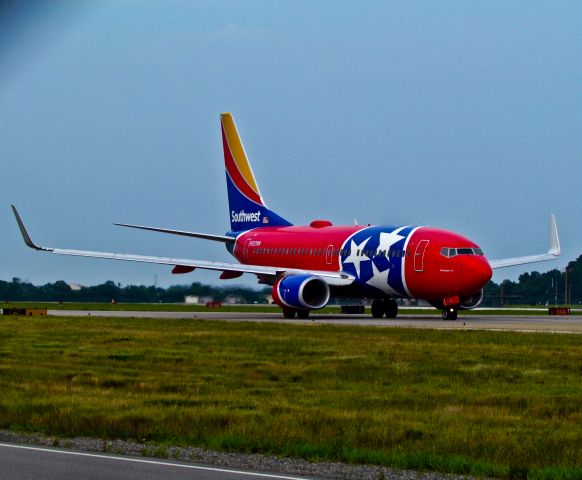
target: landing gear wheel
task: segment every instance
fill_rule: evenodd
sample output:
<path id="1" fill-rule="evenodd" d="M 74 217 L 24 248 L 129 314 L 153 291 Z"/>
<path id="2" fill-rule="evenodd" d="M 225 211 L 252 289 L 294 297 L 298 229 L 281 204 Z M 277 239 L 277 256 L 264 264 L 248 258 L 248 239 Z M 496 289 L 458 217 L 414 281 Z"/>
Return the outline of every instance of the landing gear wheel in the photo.
<path id="1" fill-rule="evenodd" d="M 384 301 L 384 312 L 387 318 L 396 318 L 398 313 L 398 305 L 394 299 L 389 299 Z"/>
<path id="2" fill-rule="evenodd" d="M 297 317 L 300 319 L 305 319 L 309 318 L 310 311 L 308 310 L 298 310 L 297 313 Z"/>
<path id="3" fill-rule="evenodd" d="M 371 311 L 373 319 L 374 318 L 382 318 L 384 315 L 384 301 L 376 299 L 377 300 L 373 300 L 371 307 Z"/>
<path id="4" fill-rule="evenodd" d="M 284 318 L 289 319 L 294 319 L 297 312 L 295 309 L 289 308 L 283 308 L 283 314 Z"/>
<path id="5" fill-rule="evenodd" d="M 457 320 L 458 313 L 456 308 L 452 307 L 448 307 L 442 310 L 442 316 L 443 320 Z"/>

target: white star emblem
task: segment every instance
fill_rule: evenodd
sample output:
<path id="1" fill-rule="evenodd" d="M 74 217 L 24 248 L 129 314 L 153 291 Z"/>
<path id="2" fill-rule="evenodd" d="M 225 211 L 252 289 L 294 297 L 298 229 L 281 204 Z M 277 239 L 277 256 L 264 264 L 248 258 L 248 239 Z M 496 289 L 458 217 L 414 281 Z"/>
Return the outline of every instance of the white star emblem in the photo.
<path id="1" fill-rule="evenodd" d="M 392 294 L 397 294 L 397 292 L 390 287 L 388 283 L 389 268 L 383 271 L 379 271 L 375 264 L 372 261 L 373 276 L 365 283 L 378 289 L 389 295 Z"/>
<path id="2" fill-rule="evenodd" d="M 380 237 L 378 250 L 385 251 L 387 256 L 390 249 L 393 245 L 404 238 L 404 236 L 397 234 L 401 231 L 407 227 L 402 227 L 391 232 L 389 233 L 384 232 L 380 233 Z"/>
<path id="3" fill-rule="evenodd" d="M 372 260 L 366 256 L 364 256 L 362 251 L 366 244 L 370 239 L 372 237 L 368 237 L 359 246 L 351 239 L 351 244 L 349 256 L 342 262 L 345 263 L 351 263 L 354 265 L 358 279 L 360 276 L 360 263 L 366 261 Z M 357 255 L 359 251 L 361 255 Z"/>

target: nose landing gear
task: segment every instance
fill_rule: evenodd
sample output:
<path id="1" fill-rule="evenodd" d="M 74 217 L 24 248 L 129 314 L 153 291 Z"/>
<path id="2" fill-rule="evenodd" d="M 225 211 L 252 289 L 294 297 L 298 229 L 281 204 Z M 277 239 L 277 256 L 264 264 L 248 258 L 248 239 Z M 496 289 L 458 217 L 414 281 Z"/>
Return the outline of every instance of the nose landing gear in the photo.
<path id="1" fill-rule="evenodd" d="M 450 307 L 445 307 L 442 311 L 442 319 L 445 320 L 457 320 L 458 313 L 457 308 L 453 306 L 448 306 Z"/>

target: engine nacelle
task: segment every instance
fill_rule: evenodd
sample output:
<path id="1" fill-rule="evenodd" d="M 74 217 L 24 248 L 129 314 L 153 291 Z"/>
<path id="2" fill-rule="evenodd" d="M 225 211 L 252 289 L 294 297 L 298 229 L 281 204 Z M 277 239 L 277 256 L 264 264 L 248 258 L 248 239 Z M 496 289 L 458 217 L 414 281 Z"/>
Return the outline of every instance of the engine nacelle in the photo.
<path id="1" fill-rule="evenodd" d="M 473 309 L 480 305 L 484 297 L 484 290 L 482 289 L 476 293 L 471 296 L 461 298 L 461 302 L 458 308 L 468 310 Z"/>
<path id="2" fill-rule="evenodd" d="M 290 274 L 280 279 L 273 285 L 272 294 L 274 300 L 276 304 L 282 307 L 297 309 L 305 309 L 314 310 L 322 308 L 328 303 L 330 296 L 330 289 L 328 284 L 318 276 L 306 274 Z"/>

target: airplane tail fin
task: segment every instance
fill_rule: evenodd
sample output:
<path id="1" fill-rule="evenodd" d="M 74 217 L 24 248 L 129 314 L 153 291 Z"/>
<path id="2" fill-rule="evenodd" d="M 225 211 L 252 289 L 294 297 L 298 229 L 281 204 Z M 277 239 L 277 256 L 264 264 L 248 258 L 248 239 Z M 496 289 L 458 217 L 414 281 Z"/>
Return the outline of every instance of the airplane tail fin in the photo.
<path id="1" fill-rule="evenodd" d="M 235 124 L 233 117 L 230 113 L 222 113 L 221 118 L 221 124 L 228 196 L 229 202 L 229 213 L 232 231 L 236 232 L 264 226 L 288 226 L 292 224 L 267 208 L 260 192 Z"/>

